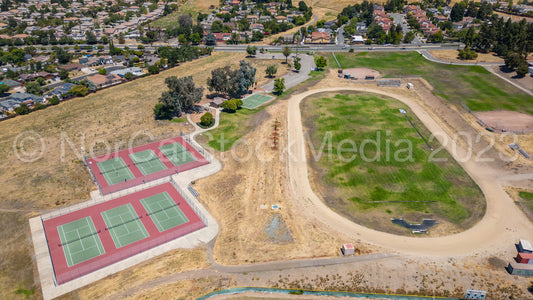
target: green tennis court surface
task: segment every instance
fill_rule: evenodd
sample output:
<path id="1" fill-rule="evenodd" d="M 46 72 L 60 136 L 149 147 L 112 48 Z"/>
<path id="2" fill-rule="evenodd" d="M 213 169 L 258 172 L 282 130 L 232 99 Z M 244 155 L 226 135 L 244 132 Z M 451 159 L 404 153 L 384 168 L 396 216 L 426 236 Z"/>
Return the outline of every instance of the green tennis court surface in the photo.
<path id="1" fill-rule="evenodd" d="M 116 247 L 119 248 L 148 237 L 149 235 L 131 204 L 127 204 L 102 212 L 101 214 L 107 226 Z"/>
<path id="2" fill-rule="evenodd" d="M 100 255 L 104 254 L 105 252 L 92 220 L 89 216 L 72 222 L 61 225 L 57 227 L 64 253 L 69 267 Z"/>
<path id="3" fill-rule="evenodd" d="M 194 156 L 183 147 L 180 143 L 176 142 L 176 143 L 166 145 L 159 147 L 160 151 L 176 166 L 178 166 L 186 163 L 191 162 L 196 160 Z"/>
<path id="4" fill-rule="evenodd" d="M 155 154 L 152 150 L 146 150 L 135 153 L 129 155 L 135 164 L 139 169 L 143 175 L 147 175 L 163 170 L 168 169 L 160 160 Z"/>
<path id="5" fill-rule="evenodd" d="M 133 179 L 134 176 L 125 163 L 122 158 L 119 157 L 111 159 L 98 163 L 98 166 L 107 182 L 109 185 L 113 185 L 122 182 Z"/>
<path id="6" fill-rule="evenodd" d="M 243 100 L 243 104 L 242 107 L 245 108 L 250 109 L 254 109 L 259 106 L 266 102 L 270 101 L 273 97 L 261 94 L 254 94 L 250 96 Z"/>
<path id="7" fill-rule="evenodd" d="M 146 210 L 154 222 L 160 232 L 167 230 L 188 222 L 189 221 L 185 215 L 166 191 L 165 192 L 140 200 L 143 206 Z"/>

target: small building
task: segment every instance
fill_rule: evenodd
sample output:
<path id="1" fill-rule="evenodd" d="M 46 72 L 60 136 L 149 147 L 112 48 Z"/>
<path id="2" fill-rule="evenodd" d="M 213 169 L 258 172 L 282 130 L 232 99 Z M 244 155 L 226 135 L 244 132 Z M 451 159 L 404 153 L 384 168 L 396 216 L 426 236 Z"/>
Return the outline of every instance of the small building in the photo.
<path id="1" fill-rule="evenodd" d="M 71 83 L 64 83 L 45 94 L 45 98 L 53 98 L 51 97 L 56 96 L 60 99 L 63 99 L 64 96 L 68 95 L 69 91 L 76 85 Z"/>
<path id="2" fill-rule="evenodd" d="M 58 68 L 62 69 L 66 69 L 65 70 L 70 72 L 71 71 L 75 71 L 73 70 L 80 71 L 83 67 L 84 66 L 78 63 L 68 63 L 70 64 L 63 65 Z"/>
<path id="3" fill-rule="evenodd" d="M 341 249 L 341 250 L 344 256 L 350 255 L 354 255 L 355 253 L 355 249 L 353 244 L 349 243 L 345 244 L 344 243 Z"/>
<path id="4" fill-rule="evenodd" d="M 354 35 L 353 37 L 352 35 L 352 38 L 351 42 L 355 44 L 363 44 L 365 41 L 363 37 L 364 36 L 358 35 Z"/>
<path id="5" fill-rule="evenodd" d="M 533 264 L 533 253 L 518 253 L 517 257 L 515 259 L 518 263 L 525 264 Z"/>
<path id="6" fill-rule="evenodd" d="M 533 247 L 532 247 L 530 242 L 529 241 L 524 239 L 520 239 L 518 246 L 519 252 L 524 253 L 533 253 Z"/>
<path id="7" fill-rule="evenodd" d="M 507 267 L 507 271 L 512 275 L 533 276 L 533 264 L 525 264 L 513 262 L 510 262 L 508 266 Z"/>
<path id="8" fill-rule="evenodd" d="M 226 99 L 219 97 L 215 97 L 210 103 L 210 107 L 217 108 L 221 107 L 220 106 Z"/>
<path id="9" fill-rule="evenodd" d="M 533 75 L 533 66 L 530 66 L 529 68 L 529 72 L 532 77 Z"/>

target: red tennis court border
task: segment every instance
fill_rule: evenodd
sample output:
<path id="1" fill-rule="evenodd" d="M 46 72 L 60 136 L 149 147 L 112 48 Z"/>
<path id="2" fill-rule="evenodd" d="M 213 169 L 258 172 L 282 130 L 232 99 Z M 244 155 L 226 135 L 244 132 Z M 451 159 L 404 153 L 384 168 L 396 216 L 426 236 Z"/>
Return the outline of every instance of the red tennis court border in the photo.
<path id="1" fill-rule="evenodd" d="M 86 160 L 92 173 L 99 185 L 100 190 L 103 195 L 115 192 L 144 183 L 202 166 L 210 163 L 199 152 L 181 137 L 177 137 L 168 139 L 108 154 Z M 122 182 L 110 186 L 98 166 L 98 163 L 119 157 L 122 158 L 131 171 L 135 178 Z M 144 176 L 132 160 L 129 155 L 135 153 L 147 150 L 152 150 L 155 154 L 163 163 L 168 168 L 151 174 L 145 175 Z M 180 143 L 187 151 L 193 155 L 196 160 L 191 162 L 176 166 L 159 150 L 159 147 L 175 143 Z"/>
<path id="2" fill-rule="evenodd" d="M 47 220 L 43 222 L 57 284 L 61 284 L 90 273 L 137 254 L 198 230 L 206 226 L 185 200 L 171 183 L 165 183 L 160 185 L 86 208 L 64 215 Z M 61 242 L 57 227 L 85 217 L 91 217 L 98 233 L 100 239 L 105 250 L 104 254 L 72 266 L 68 266 Z M 149 237 L 117 249 L 101 215 L 101 212 L 129 203 L 132 205 L 149 234 Z M 140 200 L 166 191 L 177 204 L 190 221 L 168 230 L 160 232 L 142 205 Z"/>

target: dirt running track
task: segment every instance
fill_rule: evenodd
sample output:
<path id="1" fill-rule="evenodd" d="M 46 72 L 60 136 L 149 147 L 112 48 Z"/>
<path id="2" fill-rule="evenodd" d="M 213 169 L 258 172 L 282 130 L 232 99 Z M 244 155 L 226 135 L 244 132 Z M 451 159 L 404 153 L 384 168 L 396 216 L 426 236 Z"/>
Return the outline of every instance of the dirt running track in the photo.
<path id="1" fill-rule="evenodd" d="M 299 103 L 308 96 L 321 92 L 352 91 L 370 92 L 394 98 L 406 104 L 432 133 L 439 133 L 438 140 L 443 144 L 443 138 L 447 138 L 446 148 L 455 159 L 459 157 L 466 157 L 466 151 L 458 145 L 446 133 L 435 120 L 428 116 L 424 109 L 413 100 L 406 97 L 374 88 L 358 87 L 332 87 L 312 90 L 292 96 L 289 100 L 288 111 L 289 169 L 291 190 L 294 194 L 302 213 L 308 217 L 317 219 L 333 230 L 338 230 L 356 240 L 360 240 L 401 253 L 417 255 L 440 256 L 463 256 L 475 254 L 486 255 L 496 252 L 517 242 L 519 238 L 533 239 L 533 226 L 504 190 L 498 177 L 502 173 L 485 164 L 473 161 L 459 162 L 462 166 L 479 186 L 485 195 L 487 203 L 487 209 L 486 214 L 480 222 L 464 232 L 444 237 L 426 238 L 404 237 L 373 230 L 355 223 L 329 209 L 313 191 L 309 182 L 306 151 Z M 454 154 L 453 148 L 457 149 Z"/>

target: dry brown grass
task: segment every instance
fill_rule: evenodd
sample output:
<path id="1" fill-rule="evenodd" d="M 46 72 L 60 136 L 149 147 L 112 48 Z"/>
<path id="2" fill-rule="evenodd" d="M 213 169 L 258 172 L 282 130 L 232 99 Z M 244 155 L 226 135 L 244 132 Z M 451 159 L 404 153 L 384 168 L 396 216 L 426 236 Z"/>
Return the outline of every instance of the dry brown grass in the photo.
<path id="1" fill-rule="evenodd" d="M 96 282 L 86 287 L 64 296 L 65 298 L 86 299 L 95 299 L 108 298 L 121 293 L 125 290 L 139 283 L 191 270 L 196 270 L 208 267 L 205 258 L 205 249 L 201 248 L 189 250 L 180 249 L 172 251 L 145 262 Z"/>
<path id="2" fill-rule="evenodd" d="M 458 50 L 431 50 L 430 53 L 437 58 L 445 61 L 456 62 L 465 62 L 458 58 Z M 494 53 L 478 53 L 478 58 L 474 60 L 468 60 L 468 62 L 499 62 L 503 63 L 503 58 L 499 57 Z"/>
<path id="3" fill-rule="evenodd" d="M 254 129 L 243 137 L 242 141 L 247 141 L 217 156 L 225 164 L 222 171 L 214 175 L 196 182 L 195 187 L 201 195 L 200 199 L 219 222 L 220 230 L 214 250 L 215 259 L 222 264 L 237 264 L 291 259 L 295 258 L 339 255 L 338 247 L 346 240 L 341 237 L 332 235 L 314 221 L 304 218 L 295 205 L 289 190 L 285 151 L 273 150 L 271 138 L 275 119 L 281 121 L 279 149 L 287 149 L 286 124 L 287 103 L 282 100 L 278 101 L 252 116 L 249 125 Z M 274 212 L 269 208 L 273 204 L 279 204 L 281 208 L 279 212 L 286 223 L 294 240 L 294 243 L 276 244 L 268 240 L 264 231 L 268 219 Z M 267 205 L 266 209 L 259 208 L 261 204 Z M 361 248 L 363 253 L 368 250 Z"/>
<path id="4" fill-rule="evenodd" d="M 90 176 L 80 158 L 75 154 L 85 142 L 85 150 L 107 144 L 113 148 L 118 145 L 127 145 L 134 133 L 149 133 L 155 136 L 188 131 L 192 128 L 185 123 L 160 122 L 153 119 L 152 109 L 161 93 L 166 89 L 164 79 L 169 76 L 185 76 L 192 75 L 196 83 L 204 86 L 211 69 L 227 65 L 236 67 L 245 54 L 225 53 L 215 53 L 211 56 L 183 64 L 154 76 L 147 77 L 97 92 L 86 97 L 72 100 L 50 108 L 1 122 L 0 127 L 0 152 L 2 159 L 0 166 L 0 180 L 3 184 L 0 194 L 0 208 L 38 212 L 60 206 L 66 206 L 89 199 L 89 192 L 95 188 Z M 12 295 L 19 282 L 25 288 L 32 285 L 32 266 L 29 262 L 21 265 L 20 261 L 31 261 L 32 250 L 29 241 L 25 239 L 28 235 L 25 228 L 27 217 L 18 213 L 10 213 L 3 219 L 10 222 L 1 228 L 6 228 L 13 224 L 13 234 L 1 234 L 0 243 L 11 246 L 2 249 L 2 261 L 0 275 L 0 293 Z M 41 158 L 33 162 L 23 162 L 16 157 L 13 145 L 17 135 L 32 130 L 43 138 L 44 151 Z M 250 60 L 252 64 L 258 66 L 257 77 L 260 85 L 269 80 L 261 76 L 269 62 Z M 24 145 L 25 152 L 40 149 L 41 144 L 25 140 Z M 75 150 L 66 142 L 62 144 L 62 135 L 71 139 Z M 14 243 L 19 238 L 22 242 Z M 18 220 L 22 225 L 18 227 Z"/>

